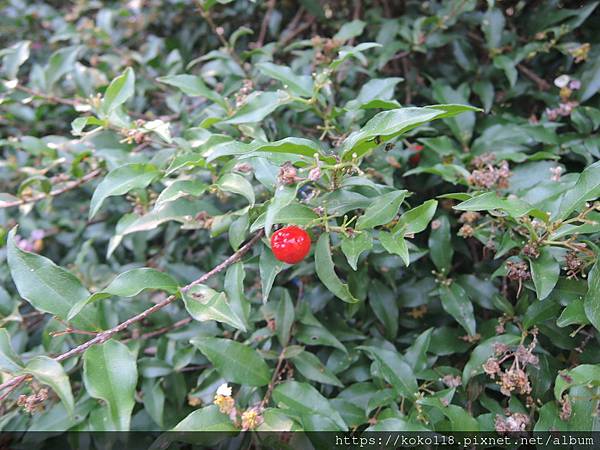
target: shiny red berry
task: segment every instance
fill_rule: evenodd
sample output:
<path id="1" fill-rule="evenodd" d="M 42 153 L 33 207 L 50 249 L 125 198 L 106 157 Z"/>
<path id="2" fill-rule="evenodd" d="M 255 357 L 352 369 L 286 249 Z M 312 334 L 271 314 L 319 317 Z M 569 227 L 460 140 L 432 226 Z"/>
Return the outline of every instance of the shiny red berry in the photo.
<path id="1" fill-rule="evenodd" d="M 310 238 L 306 231 L 296 226 L 287 226 L 273 233 L 271 240 L 271 246 L 274 256 L 279 260 L 289 264 L 295 264 L 301 261 L 306 257 L 310 250 L 311 242 Z"/>

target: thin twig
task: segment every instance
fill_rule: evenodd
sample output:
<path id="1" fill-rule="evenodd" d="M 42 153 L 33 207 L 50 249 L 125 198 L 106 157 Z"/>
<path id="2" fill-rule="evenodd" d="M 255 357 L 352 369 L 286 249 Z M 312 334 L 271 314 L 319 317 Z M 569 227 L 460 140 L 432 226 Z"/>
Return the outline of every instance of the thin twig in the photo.
<path id="1" fill-rule="evenodd" d="M 277 0 L 269 0 L 267 7 L 268 8 L 263 19 L 260 30 L 258 40 L 257 38 L 256 47 L 261 48 L 264 44 L 268 27 L 268 24 Z"/>
<path id="2" fill-rule="evenodd" d="M 280 355 L 279 355 L 277 364 L 274 372 L 268 386 L 267 391 L 260 404 L 260 409 L 264 408 L 267 404 L 274 388 L 280 375 L 280 371 L 284 360 L 285 360 L 285 356 L 286 346 L 281 351 Z"/>
<path id="3" fill-rule="evenodd" d="M 67 359 L 84 352 L 93 345 L 102 344 L 106 342 L 116 334 L 127 329 L 130 325 L 143 320 L 153 313 L 162 309 L 178 299 L 178 295 L 172 295 L 149 308 L 108 330 L 100 332 L 93 338 L 74 348 L 54 358 L 54 361 L 60 362 Z M 194 281 L 179 290 L 184 293 L 194 286 L 203 283 L 215 275 L 221 272 L 231 265 L 239 261 L 261 238 L 264 232 L 261 230 L 254 235 L 246 244 L 220 264 Z M 30 375 L 21 375 L 11 379 L 0 385 L 0 390 L 9 389 L 0 397 L 0 401 L 5 398 L 15 389 L 27 379 L 31 377 Z"/>
<path id="4" fill-rule="evenodd" d="M 98 176 L 103 171 L 100 169 L 95 169 L 79 179 L 66 183 L 63 187 L 53 190 L 48 193 L 42 193 L 23 199 L 12 201 L 0 201 L 0 209 L 5 208 L 13 207 L 36 202 L 45 198 L 57 196 L 74 189 Z"/>
<path id="5" fill-rule="evenodd" d="M 551 85 L 545 80 L 540 77 L 534 72 L 530 69 L 521 63 L 516 66 L 521 72 L 531 80 L 535 82 L 539 90 L 545 91 L 550 89 Z"/>
<path id="6" fill-rule="evenodd" d="M 307 21 L 297 27 L 281 37 L 278 43 L 279 47 L 284 47 L 287 43 L 308 28 L 313 24 L 315 20 L 315 16 L 310 16 Z"/>
<path id="7" fill-rule="evenodd" d="M 52 95 L 46 94 L 32 89 L 28 87 L 21 84 L 16 84 L 15 89 L 36 97 L 42 98 L 48 102 L 57 104 L 61 104 L 70 106 L 74 107 L 86 104 L 86 102 L 81 100 L 73 99 L 68 99 L 59 97 Z"/>

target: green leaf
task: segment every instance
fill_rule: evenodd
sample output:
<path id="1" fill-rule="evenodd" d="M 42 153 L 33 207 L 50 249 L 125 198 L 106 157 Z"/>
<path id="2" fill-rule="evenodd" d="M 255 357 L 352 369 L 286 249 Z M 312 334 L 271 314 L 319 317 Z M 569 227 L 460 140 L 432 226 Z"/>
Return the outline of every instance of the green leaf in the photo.
<path id="1" fill-rule="evenodd" d="M 255 196 L 253 186 L 247 179 L 240 175 L 232 173 L 227 173 L 220 178 L 215 184 L 220 190 L 240 195 L 246 198 L 250 204 L 250 206 L 253 206 L 255 202 Z"/>
<path id="2" fill-rule="evenodd" d="M 494 49 L 499 48 L 501 44 L 502 34 L 505 23 L 505 17 L 501 10 L 497 8 L 491 8 L 485 14 L 482 23 L 482 30 L 485 36 L 488 49 Z"/>
<path id="3" fill-rule="evenodd" d="M 193 286 L 188 290 L 183 293 L 183 298 L 186 309 L 191 316 L 196 320 L 201 321 L 213 320 L 227 324 L 243 331 L 247 331 L 241 318 L 235 313 L 226 297 L 225 293 L 216 291 L 204 285 L 199 284 Z"/>
<path id="4" fill-rule="evenodd" d="M 56 392 L 69 414 L 72 415 L 75 409 L 74 400 L 69 379 L 64 369 L 60 363 L 46 356 L 36 356 L 29 361 L 22 372 L 33 375 L 38 382 L 49 386 Z"/>
<path id="5" fill-rule="evenodd" d="M 164 427 L 164 422 L 163 418 L 164 412 L 165 394 L 161 386 L 161 380 L 156 381 L 148 378 L 143 381 L 142 386 L 144 409 L 161 428 Z"/>
<path id="6" fill-rule="evenodd" d="M 531 275 L 534 283 L 538 299 L 541 300 L 545 299 L 553 290 L 558 280 L 560 272 L 560 266 L 559 264 L 552 255 L 548 247 L 542 247 L 540 250 L 540 254 L 537 259 L 530 258 Z"/>
<path id="7" fill-rule="evenodd" d="M 68 316 L 68 321 L 74 317 L 82 310 L 84 306 L 97 300 L 108 298 L 112 296 L 127 297 L 134 297 L 146 289 L 163 290 L 173 295 L 178 289 L 178 283 L 169 275 L 152 268 L 140 268 L 127 271 L 120 274 L 104 289 L 75 304 L 70 310 Z"/>
<path id="8" fill-rule="evenodd" d="M 379 280 L 373 279 L 369 285 L 368 296 L 370 305 L 378 320 L 385 325 L 385 335 L 388 339 L 392 340 L 396 337 L 398 329 L 398 323 L 399 311 L 396 294 L 383 283 Z"/>
<path id="9" fill-rule="evenodd" d="M 509 345 L 507 346 L 517 345 L 520 341 L 520 336 L 504 334 L 503 335 L 495 336 L 482 342 L 474 348 L 467 363 L 464 367 L 462 375 L 462 382 L 465 386 L 471 378 L 475 376 L 483 373 L 483 364 L 491 357 L 495 354 L 494 349 L 495 344 L 499 343 Z"/>
<path id="10" fill-rule="evenodd" d="M 360 130 L 351 134 L 342 144 L 342 156 L 344 160 L 352 159 L 353 153 L 358 157 L 364 156 L 370 150 L 382 143 L 394 138 L 432 120 L 451 117 L 469 111 L 481 111 L 476 108 L 464 105 L 436 105 L 422 108 L 410 107 L 381 112 L 376 115 Z"/>
<path id="11" fill-rule="evenodd" d="M 174 427 L 171 431 L 174 432 L 194 432 L 198 431 L 207 432 L 233 432 L 238 431 L 229 417 L 225 414 L 221 413 L 216 405 L 209 405 L 209 406 L 196 410 L 191 413 Z"/>
<path id="12" fill-rule="evenodd" d="M 455 206 L 454 209 L 465 211 L 488 211 L 499 210 L 507 212 L 512 217 L 517 218 L 525 215 L 531 212 L 534 208 L 523 200 L 517 199 L 508 199 L 500 197 L 494 192 L 487 192 L 475 196 Z"/>
<path id="13" fill-rule="evenodd" d="M 591 323 L 586 314 L 585 299 L 573 299 L 564 309 L 559 317 L 556 321 L 557 326 L 564 327 L 571 325 L 586 325 Z M 590 315 L 593 315 L 595 312 L 592 307 L 590 310 Z"/>
<path id="14" fill-rule="evenodd" d="M 289 101 L 289 96 L 281 92 L 265 92 L 257 91 L 249 95 L 244 103 L 233 116 L 222 122 L 224 124 L 236 125 L 259 122 L 269 115 L 279 107 Z"/>
<path id="15" fill-rule="evenodd" d="M 245 157 L 255 156 L 262 156 L 270 154 L 276 155 L 281 154 L 285 154 L 302 156 L 313 159 L 315 154 L 319 155 L 319 159 L 328 163 L 335 163 L 335 158 L 323 154 L 323 150 L 320 145 L 308 139 L 291 137 L 272 142 L 256 141 L 248 144 L 242 142 L 232 141 L 222 142 L 205 151 L 203 155 L 206 159 L 206 161 L 210 162 L 218 158 L 226 156 L 241 155 Z"/>
<path id="16" fill-rule="evenodd" d="M 442 286 L 439 290 L 442 306 L 446 312 L 452 316 L 467 332 L 471 336 L 475 335 L 476 331 L 476 323 L 473 311 L 473 306 L 464 289 L 457 282 L 453 282 L 450 286 Z"/>
<path id="17" fill-rule="evenodd" d="M 240 319 L 246 329 L 249 328 L 248 319 L 251 312 L 251 305 L 244 293 L 244 279 L 246 274 L 245 272 L 243 262 L 239 262 L 230 266 L 226 272 L 224 283 L 224 289 L 231 308 L 234 312 L 234 315 Z"/>
<path id="18" fill-rule="evenodd" d="M 584 299 L 585 314 L 594 327 L 598 330 L 600 330 L 600 263 L 596 262 L 588 274 L 588 290 Z"/>
<path id="19" fill-rule="evenodd" d="M 273 400 L 277 403 L 279 408 L 294 416 L 301 418 L 308 417 L 312 415 L 324 415 L 330 418 L 341 431 L 347 431 L 347 426 L 341 416 L 332 406 L 327 399 L 320 394 L 316 389 L 309 384 L 295 381 L 287 381 L 278 385 L 273 391 Z"/>
<path id="20" fill-rule="evenodd" d="M 324 366 L 317 356 L 306 351 L 303 351 L 295 356 L 290 358 L 298 372 L 307 379 L 321 383 L 328 384 L 340 387 L 344 386 L 331 370 Z"/>
<path id="21" fill-rule="evenodd" d="M 192 201 L 185 198 L 181 198 L 175 201 L 167 203 L 158 210 L 154 210 L 142 216 L 129 218 L 124 225 L 119 231 L 118 234 L 122 235 L 155 229 L 163 223 L 170 221 L 176 221 L 184 224 L 198 225 L 194 218 L 199 213 L 203 211 L 212 216 L 219 215 L 220 211 L 213 206 L 213 204 L 207 201 Z"/>
<path id="22" fill-rule="evenodd" d="M 390 77 L 392 78 L 375 79 L 371 79 L 363 85 L 357 97 L 346 104 L 346 108 L 351 110 L 364 109 L 368 109 L 386 106 L 385 109 L 393 109 L 401 107 L 397 102 L 393 103 L 390 103 L 394 96 L 394 88 L 403 79 L 399 77 Z M 392 108 L 388 108 L 387 105 L 392 106 Z"/>
<path id="23" fill-rule="evenodd" d="M 311 208 L 296 201 L 291 201 L 293 202 L 277 211 L 272 219 L 272 224 L 280 224 L 305 226 L 313 222 L 319 217 Z M 266 214 L 262 213 L 250 227 L 250 232 L 254 232 L 259 229 L 265 226 Z"/>
<path id="24" fill-rule="evenodd" d="M 82 47 L 78 46 L 72 46 L 68 47 L 60 48 L 51 55 L 44 70 L 44 81 L 46 89 L 51 90 L 54 84 L 67 73 L 72 72 Z"/>
<path id="25" fill-rule="evenodd" d="M 342 300 L 349 303 L 355 303 L 359 301 L 352 294 L 348 286 L 341 281 L 335 272 L 334 265 L 331 254 L 329 233 L 323 233 L 319 238 L 315 250 L 315 266 L 317 275 L 323 284 L 335 295 Z"/>
<path id="26" fill-rule="evenodd" d="M 313 84 L 312 77 L 304 75 L 297 75 L 288 67 L 266 62 L 256 64 L 256 68 L 264 74 L 283 83 L 285 88 L 290 90 L 290 92 L 301 97 L 312 97 Z"/>
<path id="27" fill-rule="evenodd" d="M 463 111 L 463 114 L 453 114 L 442 119 L 450 129 L 454 135 L 464 146 L 468 145 L 471 140 L 476 120 L 473 110 L 468 111 Z M 451 104 L 460 104 L 467 103 L 470 94 L 469 89 L 462 85 L 455 89 L 448 85 L 447 81 L 440 82 L 435 81 L 432 86 L 432 92 L 434 100 L 442 103 Z"/>
<path id="28" fill-rule="evenodd" d="M 363 232 L 361 233 L 357 233 L 350 237 L 344 236 L 342 238 L 341 248 L 353 270 L 357 270 L 357 263 L 359 258 L 362 253 L 371 249 L 373 245 L 372 235 L 367 232 Z"/>
<path id="29" fill-rule="evenodd" d="M 26 62 L 30 55 L 30 47 L 31 41 L 27 40 L 17 42 L 1 52 L 0 53 L 2 57 L 2 72 L 7 80 L 11 80 L 16 78 L 20 67 L 24 62 Z"/>
<path id="30" fill-rule="evenodd" d="M 135 403 L 135 392 L 138 376 L 136 364 L 136 356 L 123 344 L 114 340 L 109 340 L 102 344 L 95 345 L 87 349 L 83 356 L 83 379 L 87 392 L 94 398 L 103 400 L 106 404 L 108 416 L 111 422 L 106 428 L 118 431 L 128 431 L 130 427 L 131 414 Z"/>
<path id="31" fill-rule="evenodd" d="M 291 329 L 295 319 L 295 315 L 294 306 L 287 290 L 283 290 L 280 300 L 279 300 L 275 314 L 275 324 L 277 336 L 282 347 L 285 347 L 289 342 L 291 334 Z"/>
<path id="32" fill-rule="evenodd" d="M 263 303 L 267 301 L 276 276 L 280 272 L 282 271 L 286 264 L 276 259 L 269 247 L 263 246 L 261 252 L 259 263 L 259 268 L 261 283 Z"/>
<path id="33" fill-rule="evenodd" d="M 209 186 L 207 184 L 198 180 L 176 180 L 162 191 L 156 200 L 154 207 L 155 210 L 160 209 L 164 204 L 178 199 L 184 196 L 188 196 L 188 195 L 196 197 L 201 196 Z"/>
<path id="34" fill-rule="evenodd" d="M 600 161 L 597 161 L 584 169 L 579 176 L 574 186 L 566 192 L 562 199 L 557 220 L 563 220 L 569 217 L 571 213 L 580 209 L 584 206 L 586 202 L 596 200 L 600 195 Z"/>
<path id="35" fill-rule="evenodd" d="M 554 388 L 554 395 L 557 400 L 561 399 L 564 392 L 574 386 L 585 385 L 590 385 L 600 386 L 600 365 L 583 364 L 578 366 L 577 366 L 572 369 L 564 371 L 556 377 Z"/>
<path id="36" fill-rule="evenodd" d="M 135 87 L 135 74 L 132 68 L 127 68 L 123 73 L 112 81 L 106 90 L 102 101 L 101 108 L 102 113 L 106 116 L 108 116 L 134 95 Z"/>
<path id="37" fill-rule="evenodd" d="M 5 328 L 0 328 L 0 370 L 15 373 L 20 371 L 24 365 L 18 354 L 16 354 L 12 347 L 11 338 L 8 332 Z"/>
<path id="38" fill-rule="evenodd" d="M 127 164 L 117 168 L 108 173 L 95 190 L 90 203 L 89 218 L 93 218 L 99 210 L 106 198 L 125 194 L 134 189 L 141 189 L 146 187 L 158 176 L 159 172 L 157 168 L 151 164 L 142 164 L 136 163 L 134 164 Z"/>
<path id="39" fill-rule="evenodd" d="M 26 252 L 17 247 L 15 240 L 16 227 L 9 232 L 7 244 L 7 258 L 12 278 L 20 295 L 39 311 L 53 314 L 66 321 L 72 306 L 88 298 L 90 294 L 76 277 L 66 270 L 54 264 L 51 260 L 33 253 Z M 97 330 L 96 309 L 90 306 L 84 309 L 79 316 L 73 322 L 74 326 L 87 330 Z"/>
<path id="40" fill-rule="evenodd" d="M 377 363 L 379 371 L 385 380 L 390 383 L 397 393 L 399 395 L 410 399 L 414 398 L 418 391 L 418 386 L 416 378 L 411 368 L 398 352 L 387 349 L 369 346 L 359 346 L 357 349 L 364 351 L 371 359 Z"/>
<path id="41" fill-rule="evenodd" d="M 444 274 L 448 274 L 450 270 L 454 251 L 451 241 L 450 224 L 446 215 L 442 215 L 432 222 L 430 236 L 428 242 L 430 253 L 430 257 L 438 270 Z"/>
<path id="42" fill-rule="evenodd" d="M 387 252 L 393 254 L 397 255 L 401 257 L 405 265 L 408 266 L 410 262 L 409 250 L 406 242 L 404 238 L 399 233 L 395 234 L 388 232 L 384 231 L 380 231 L 378 237 L 381 244 Z"/>
<path id="43" fill-rule="evenodd" d="M 421 205 L 410 210 L 401 215 L 397 225 L 394 227 L 394 231 L 402 230 L 405 235 L 419 233 L 425 230 L 433 217 L 436 211 L 438 203 L 436 200 L 428 200 Z"/>
<path id="44" fill-rule="evenodd" d="M 282 209 L 289 205 L 296 197 L 297 188 L 289 186 L 280 186 L 276 189 L 272 199 L 267 208 L 265 216 L 265 235 L 270 236 L 272 227 L 275 222 L 275 217 L 280 213 Z"/>
<path id="45" fill-rule="evenodd" d="M 377 226 L 389 223 L 396 215 L 407 193 L 404 189 L 399 191 L 393 191 L 376 198 L 372 205 L 367 208 L 362 216 L 359 217 L 356 226 L 357 230 L 371 229 Z"/>
<path id="46" fill-rule="evenodd" d="M 268 384 L 271 379 L 271 371 L 257 351 L 252 348 L 233 340 L 209 337 L 197 337 L 189 341 L 203 353 L 225 379 L 230 382 L 252 386 L 263 386 Z"/>
<path id="47" fill-rule="evenodd" d="M 213 90 L 207 86 L 199 76 L 182 74 L 178 75 L 172 75 L 158 78 L 157 81 L 180 89 L 186 95 L 194 97 L 204 97 L 225 108 L 228 106 L 226 100 Z"/>
<path id="48" fill-rule="evenodd" d="M 348 22 L 344 23 L 340 29 L 333 37 L 333 39 L 338 41 L 343 42 L 347 41 L 362 34 L 362 33 L 367 23 L 361 20 L 355 20 Z"/>

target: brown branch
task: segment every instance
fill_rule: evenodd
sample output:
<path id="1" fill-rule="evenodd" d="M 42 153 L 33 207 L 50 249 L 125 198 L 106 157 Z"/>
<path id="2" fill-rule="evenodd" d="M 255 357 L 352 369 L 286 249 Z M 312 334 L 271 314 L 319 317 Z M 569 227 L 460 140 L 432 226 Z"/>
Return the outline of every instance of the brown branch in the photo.
<path id="1" fill-rule="evenodd" d="M 46 94 L 32 89 L 28 87 L 21 84 L 16 84 L 15 89 L 36 97 L 41 98 L 45 100 L 50 103 L 61 104 L 70 106 L 74 107 L 82 105 L 87 104 L 87 102 L 75 99 L 68 99 Z"/>
<path id="2" fill-rule="evenodd" d="M 57 196 L 74 189 L 98 176 L 103 171 L 100 169 L 95 169 L 81 178 L 67 183 L 63 187 L 53 190 L 48 193 L 42 193 L 23 199 L 16 200 L 14 201 L 0 202 L 0 209 L 5 208 L 13 207 L 36 202 L 45 198 Z"/>
<path id="3" fill-rule="evenodd" d="M 306 22 L 300 25 L 296 28 L 291 30 L 286 34 L 282 35 L 278 43 L 279 47 L 284 47 L 287 43 L 308 28 L 313 24 L 315 20 L 315 16 L 309 16 Z"/>
<path id="4" fill-rule="evenodd" d="M 122 341 L 124 343 L 135 339 L 146 340 L 168 332 L 178 328 L 180 328 L 188 324 L 192 321 L 192 317 L 188 317 L 175 322 L 171 325 L 165 326 L 160 328 L 143 334 L 138 337 L 131 337 Z"/>
<path id="5" fill-rule="evenodd" d="M 531 80 L 535 82 L 539 90 L 545 91 L 550 89 L 551 85 L 545 80 L 540 77 L 534 72 L 530 69 L 521 63 L 516 66 L 523 74 Z"/>
<path id="6" fill-rule="evenodd" d="M 281 368 L 285 359 L 286 346 L 281 351 L 281 352 L 278 358 L 277 364 L 266 392 L 260 404 L 260 409 L 264 408 L 267 404 L 274 388 L 280 375 Z"/>
<path id="7" fill-rule="evenodd" d="M 172 295 L 158 303 L 110 329 L 98 333 L 95 337 L 72 349 L 54 358 L 54 361 L 60 362 L 67 359 L 84 352 L 93 345 L 102 344 L 106 342 L 116 334 L 127 329 L 130 325 L 143 320 L 153 313 L 162 309 L 178 299 L 178 295 Z M 184 293 L 194 286 L 203 283 L 215 275 L 221 272 L 231 265 L 237 262 L 260 240 L 263 235 L 264 231 L 260 229 L 247 243 L 221 263 L 199 278 L 179 290 Z M 30 375 L 20 375 L 0 385 L 0 390 L 9 389 L 0 397 L 0 401 L 5 398 L 15 389 L 27 379 L 31 377 Z"/>
<path id="8" fill-rule="evenodd" d="M 276 3 L 276 0 L 269 0 L 267 7 L 268 8 L 263 19 L 260 30 L 258 38 L 256 42 L 256 48 L 261 48 L 264 44 L 266 36 L 269 21 Z"/>

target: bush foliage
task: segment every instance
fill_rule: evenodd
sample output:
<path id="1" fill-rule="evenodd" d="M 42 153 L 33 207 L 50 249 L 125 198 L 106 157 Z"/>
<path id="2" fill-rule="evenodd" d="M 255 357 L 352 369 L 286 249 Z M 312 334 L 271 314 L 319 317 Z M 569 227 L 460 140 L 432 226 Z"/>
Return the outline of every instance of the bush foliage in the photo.
<path id="1" fill-rule="evenodd" d="M 2 377 L 0 430 L 587 430 L 598 429 L 600 293 L 598 255 L 600 174 L 600 52 L 598 2 L 561 2 L 391 1 L 231 1 L 25 2 L 11 0 L 2 7 L 0 114 L 2 161 L 0 168 L 0 366 Z M 273 257 L 269 238 L 280 226 L 294 224 L 310 232 L 312 251 L 303 262 L 290 266 Z"/>

